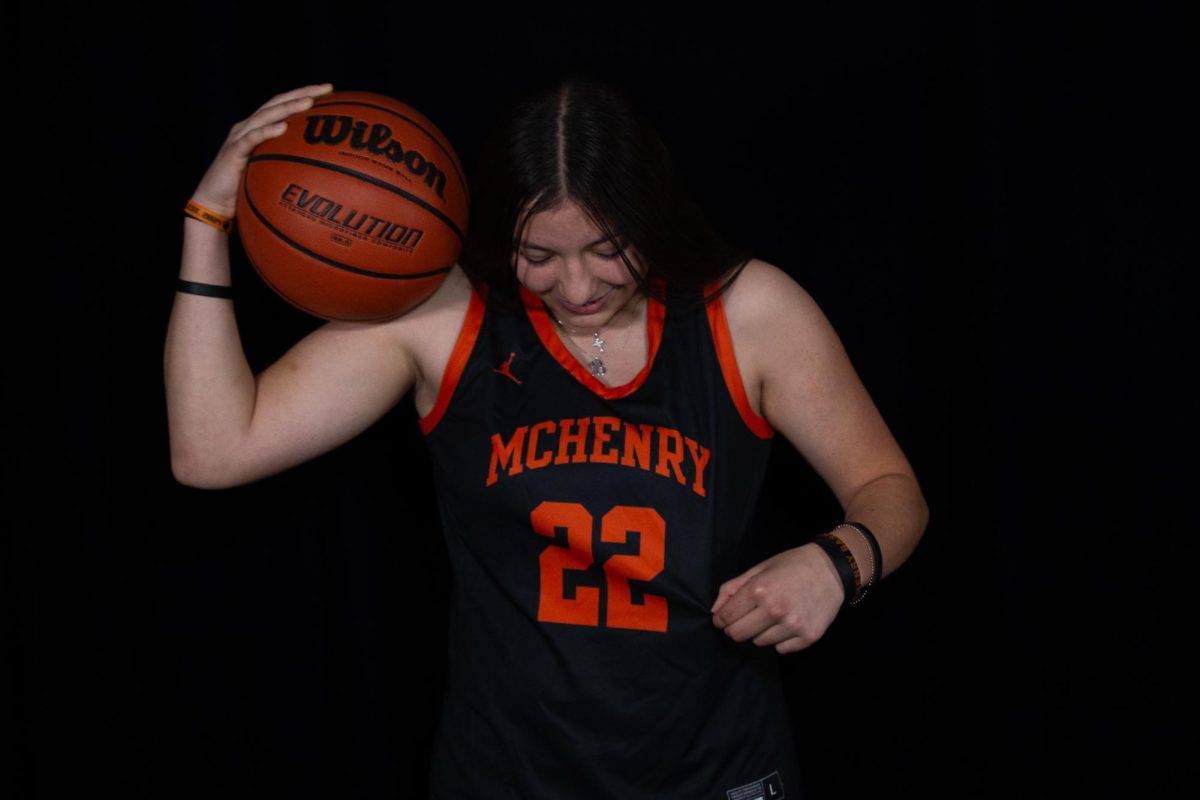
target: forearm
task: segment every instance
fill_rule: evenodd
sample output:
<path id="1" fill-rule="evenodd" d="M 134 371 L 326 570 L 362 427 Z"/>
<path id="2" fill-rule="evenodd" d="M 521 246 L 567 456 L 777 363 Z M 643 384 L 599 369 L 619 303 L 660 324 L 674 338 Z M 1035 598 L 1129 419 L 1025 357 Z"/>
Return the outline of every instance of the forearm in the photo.
<path id="1" fill-rule="evenodd" d="M 917 482 L 911 475 L 889 474 L 880 477 L 863 486 L 851 499 L 844 510 L 844 519 L 849 522 L 857 522 L 867 527 L 877 540 L 882 554 L 882 577 L 891 573 L 909 557 L 916 547 L 928 523 L 929 509 Z M 859 567 L 864 583 L 868 580 L 872 554 L 869 544 L 861 535 L 847 528 L 839 528 L 835 533 L 847 545 Z"/>
<path id="2" fill-rule="evenodd" d="M 231 300 L 177 292 L 169 321 L 164 352 L 164 370 L 172 467 L 177 477 L 184 479 L 205 464 L 211 464 L 230 449 L 250 426 L 256 392 L 255 380 L 244 355 Z M 229 241 L 228 235 L 188 216 L 184 221 L 183 252 L 179 276 L 185 280 L 226 286 L 230 284 Z"/>

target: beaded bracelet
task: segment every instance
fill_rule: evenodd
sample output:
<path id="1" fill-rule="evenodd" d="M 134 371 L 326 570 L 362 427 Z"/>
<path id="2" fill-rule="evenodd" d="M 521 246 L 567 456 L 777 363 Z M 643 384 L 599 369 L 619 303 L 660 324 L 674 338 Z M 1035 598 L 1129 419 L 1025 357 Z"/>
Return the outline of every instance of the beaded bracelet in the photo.
<path id="1" fill-rule="evenodd" d="M 870 548 L 871 570 L 870 578 L 860 592 L 850 603 L 856 604 L 865 598 L 868 589 L 881 579 L 882 571 L 882 555 L 877 539 L 866 526 L 859 522 L 847 521 L 835 526 L 834 530 L 845 527 L 853 529 L 865 538 Z"/>

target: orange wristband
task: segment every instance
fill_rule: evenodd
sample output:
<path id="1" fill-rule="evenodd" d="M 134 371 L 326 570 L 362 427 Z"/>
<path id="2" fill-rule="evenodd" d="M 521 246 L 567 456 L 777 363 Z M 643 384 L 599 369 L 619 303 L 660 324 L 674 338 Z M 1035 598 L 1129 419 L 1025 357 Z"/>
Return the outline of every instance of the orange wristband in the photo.
<path id="1" fill-rule="evenodd" d="M 185 206 L 184 211 L 185 214 L 208 224 L 222 231 L 227 234 L 231 231 L 233 222 L 231 218 L 226 217 L 200 205 L 193 200 L 189 200 Z"/>

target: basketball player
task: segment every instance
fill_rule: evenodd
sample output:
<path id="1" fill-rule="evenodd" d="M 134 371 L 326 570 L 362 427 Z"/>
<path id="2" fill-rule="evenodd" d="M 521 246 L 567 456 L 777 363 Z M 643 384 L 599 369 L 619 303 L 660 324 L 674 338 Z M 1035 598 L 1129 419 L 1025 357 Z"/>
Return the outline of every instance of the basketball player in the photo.
<path id="1" fill-rule="evenodd" d="M 382 323 L 327 322 L 256 377 L 247 367 L 229 299 L 182 291 L 176 297 L 166 341 L 165 366 L 173 471 L 187 485 L 219 489 L 258 480 L 322 454 L 365 430 L 411 390 L 433 460 L 438 502 L 454 574 L 448 682 L 431 770 L 432 798 L 796 798 L 802 787 L 775 659 L 817 642 L 843 606 L 907 560 L 925 528 L 929 512 L 912 469 L 863 387 L 831 326 L 813 299 L 781 269 L 731 251 L 708 231 L 671 181 L 665 149 L 631 107 L 603 84 L 570 80 L 521 106 L 485 160 L 463 258 L 431 298 L 401 317 Z M 847 524 L 754 565 L 743 560 L 757 540 L 748 525 L 776 432 L 799 450 L 835 492 Z M 194 193 L 196 204 L 232 217 L 238 180 L 254 145 L 281 132 L 278 123 L 333 88 L 326 83 L 278 95 L 236 126 Z M 194 284 L 229 285 L 228 239 L 216 226 L 187 217 L 180 277 Z"/>

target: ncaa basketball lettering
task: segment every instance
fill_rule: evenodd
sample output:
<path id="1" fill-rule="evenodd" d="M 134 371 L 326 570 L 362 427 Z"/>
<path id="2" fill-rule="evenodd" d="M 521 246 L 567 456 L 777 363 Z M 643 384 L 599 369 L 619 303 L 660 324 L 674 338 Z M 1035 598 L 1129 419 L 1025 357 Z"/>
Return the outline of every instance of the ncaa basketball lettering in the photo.
<path id="1" fill-rule="evenodd" d="M 384 123 L 375 123 L 368 128 L 367 122 L 357 120 L 345 115 L 307 115 L 303 135 L 304 141 L 309 144 L 321 144 L 333 146 L 347 144 L 352 148 L 385 158 L 394 163 L 403 166 L 416 178 L 423 179 L 426 185 L 434 189 L 439 198 L 445 200 L 444 191 L 447 176 L 440 168 L 415 149 L 406 150 L 400 142 L 392 138 L 392 129 Z"/>
<path id="2" fill-rule="evenodd" d="M 548 420 L 518 427 L 506 440 L 499 433 L 491 435 L 491 453 L 486 485 L 491 487 L 503 475 L 511 477 L 525 471 L 578 463 L 604 463 L 650 471 L 667 478 L 672 478 L 701 496 L 706 496 L 703 474 L 712 457 L 709 449 L 673 428 L 631 423 L 610 415 L 574 419 Z"/>
<path id="3" fill-rule="evenodd" d="M 423 229 L 413 228 L 353 209 L 343 214 L 343 205 L 335 200 L 313 193 L 294 183 L 290 183 L 281 195 L 281 201 L 364 236 L 398 245 L 408 250 L 414 250 L 424 233 Z"/>

